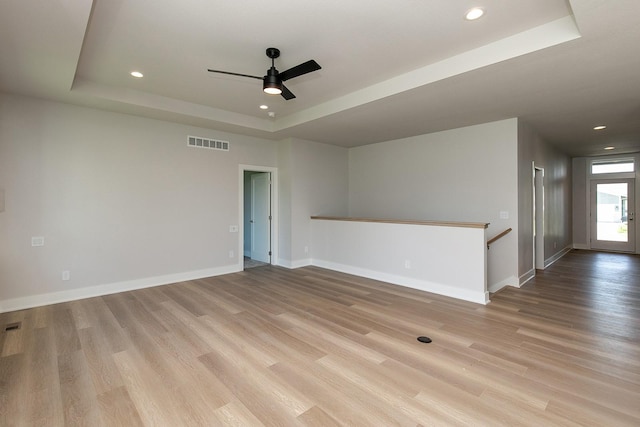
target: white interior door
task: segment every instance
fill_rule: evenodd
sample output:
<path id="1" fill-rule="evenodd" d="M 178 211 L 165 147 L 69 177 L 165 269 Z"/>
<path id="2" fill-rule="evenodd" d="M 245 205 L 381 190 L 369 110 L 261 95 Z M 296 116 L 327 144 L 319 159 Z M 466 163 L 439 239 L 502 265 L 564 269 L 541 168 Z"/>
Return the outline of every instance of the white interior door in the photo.
<path id="1" fill-rule="evenodd" d="M 265 172 L 251 175 L 251 195 L 252 199 L 251 208 L 251 258 L 263 262 L 271 263 L 271 182 L 270 173 Z"/>
<path id="2" fill-rule="evenodd" d="M 634 189 L 634 179 L 610 179 L 606 180 L 591 180 L 591 206 L 590 210 L 591 224 L 591 248 L 625 252 L 635 252 Z"/>

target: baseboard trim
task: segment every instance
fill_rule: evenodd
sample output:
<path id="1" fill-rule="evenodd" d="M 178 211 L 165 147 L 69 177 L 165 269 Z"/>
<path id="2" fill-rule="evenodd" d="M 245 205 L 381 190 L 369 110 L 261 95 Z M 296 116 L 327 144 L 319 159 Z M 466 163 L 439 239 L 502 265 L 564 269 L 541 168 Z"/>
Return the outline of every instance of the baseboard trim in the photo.
<path id="1" fill-rule="evenodd" d="M 489 292 L 476 292 L 468 290 L 462 290 L 441 284 L 418 279 L 394 275 L 362 268 L 345 265 L 321 260 L 313 259 L 312 265 L 322 268 L 368 278 L 423 291 L 476 303 L 486 305 L 489 301 Z"/>
<path id="2" fill-rule="evenodd" d="M 516 276 L 511 276 L 506 279 L 494 284 L 488 286 L 489 290 L 490 293 L 494 293 L 498 291 L 507 286 L 519 287 L 519 280 Z"/>
<path id="3" fill-rule="evenodd" d="M 533 268 L 528 271 L 519 277 L 519 285 L 516 287 L 521 287 L 529 281 L 535 277 L 535 268 Z"/>
<path id="4" fill-rule="evenodd" d="M 555 254 L 544 262 L 544 267 L 546 268 L 553 264 L 572 250 L 572 246 L 568 246 L 564 248 L 559 252 Z"/>
<path id="5" fill-rule="evenodd" d="M 82 299 L 102 296 L 122 292 L 170 284 L 216 276 L 238 272 L 244 270 L 241 265 L 236 264 L 227 266 L 166 275 L 126 281 L 49 293 L 10 299 L 0 301 L 0 313 L 26 309 L 47 305 L 72 301 Z"/>
<path id="6" fill-rule="evenodd" d="M 293 260 L 295 261 L 280 259 L 279 258 L 277 266 L 281 266 L 290 269 L 294 269 L 308 266 L 312 265 L 312 260 L 310 259 Z"/>

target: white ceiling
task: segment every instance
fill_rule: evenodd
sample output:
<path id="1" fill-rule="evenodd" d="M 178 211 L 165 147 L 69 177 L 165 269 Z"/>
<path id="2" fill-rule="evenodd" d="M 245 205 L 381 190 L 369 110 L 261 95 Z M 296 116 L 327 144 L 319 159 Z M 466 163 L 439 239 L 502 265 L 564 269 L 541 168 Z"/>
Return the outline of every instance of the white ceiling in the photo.
<path id="1" fill-rule="evenodd" d="M 294 137 L 349 147 L 519 116 L 548 140 L 572 156 L 605 154 L 603 147 L 614 144 L 617 153 L 640 152 L 640 0 L 329 0 L 310 2 L 295 0 L 180 0 L 1 0 L 0 5 L 0 91 L 55 100 L 273 139 Z M 288 81 L 287 86 L 298 98 L 289 101 L 262 93 L 260 80 L 209 73 L 208 68 L 262 76 L 270 65 L 264 49 L 273 46 L 282 50 L 275 66 L 281 71 L 313 58 L 323 69 Z M 485 8 L 485 17 L 471 23 L 462 15 L 474 5 Z M 132 70 L 141 70 L 146 76 L 138 80 L 129 75 Z M 266 103 L 275 117 L 257 107 Z M 603 131 L 592 131 L 598 123 L 609 126 Z"/>

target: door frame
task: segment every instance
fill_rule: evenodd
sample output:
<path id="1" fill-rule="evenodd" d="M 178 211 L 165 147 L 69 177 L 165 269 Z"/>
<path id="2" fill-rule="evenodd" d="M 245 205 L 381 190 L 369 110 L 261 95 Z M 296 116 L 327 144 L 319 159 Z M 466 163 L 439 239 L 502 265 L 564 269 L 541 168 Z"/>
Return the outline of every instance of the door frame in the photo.
<path id="1" fill-rule="evenodd" d="M 244 258 L 244 212 L 245 208 L 244 203 L 244 176 L 245 172 L 269 172 L 271 175 L 271 201 L 270 199 L 272 221 L 270 225 L 271 243 L 271 265 L 278 265 L 279 256 L 278 241 L 278 169 L 273 167 L 239 164 L 239 189 L 238 198 L 239 202 L 238 219 L 238 243 L 237 241 L 238 252 L 237 262 L 240 270 L 243 270 Z"/>
<path id="2" fill-rule="evenodd" d="M 271 209 L 271 186 L 272 188 L 271 175 L 269 172 L 258 172 L 252 171 L 249 177 L 251 191 L 250 224 L 251 229 L 250 242 L 250 258 L 258 261 L 271 263 L 272 256 L 271 243 L 271 229 L 270 225 L 272 220 Z M 257 204 L 256 202 L 257 196 L 262 196 L 260 191 L 256 191 L 256 187 L 258 178 L 262 179 L 266 179 L 266 199 L 262 199 L 267 203 L 261 203 L 262 207 L 266 208 L 267 212 L 263 212 L 267 217 L 266 227 L 260 227 L 259 229 L 264 231 L 267 236 L 262 236 L 262 233 L 256 233 L 257 224 L 262 223 L 262 219 L 257 223 Z M 268 247 L 263 249 L 267 249 L 266 253 L 256 250 L 257 234 L 264 238 Z M 246 193 L 244 199 L 247 200 Z M 246 211 L 244 216 L 246 219 Z"/>
<path id="3" fill-rule="evenodd" d="M 545 270 L 545 249 L 544 222 L 545 210 L 544 187 L 544 168 L 535 166 L 535 162 L 532 162 L 533 200 L 533 264 L 534 270 Z"/>
<path id="4" fill-rule="evenodd" d="M 595 194 L 598 184 L 628 183 L 628 199 L 631 203 L 627 206 L 634 216 L 635 212 L 636 202 L 636 187 L 635 178 L 624 178 L 602 177 L 604 178 L 592 179 L 589 182 L 589 220 L 588 224 L 590 239 L 590 248 L 596 250 L 630 253 L 636 253 L 637 243 L 635 218 L 627 221 L 627 232 L 628 242 L 601 241 L 597 240 L 597 232 L 595 228 L 597 225 L 597 195 Z M 597 242 L 602 242 L 605 244 L 600 244 Z"/>

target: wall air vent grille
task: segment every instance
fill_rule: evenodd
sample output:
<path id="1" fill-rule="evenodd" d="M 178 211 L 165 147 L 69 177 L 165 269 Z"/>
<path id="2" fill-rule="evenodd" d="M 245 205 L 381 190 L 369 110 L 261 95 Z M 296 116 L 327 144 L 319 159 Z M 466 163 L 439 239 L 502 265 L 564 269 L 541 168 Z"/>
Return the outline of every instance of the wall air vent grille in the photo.
<path id="1" fill-rule="evenodd" d="M 214 140 L 200 137 L 192 136 L 188 136 L 188 146 L 190 147 L 211 149 L 223 151 L 229 151 L 229 141 Z"/>

